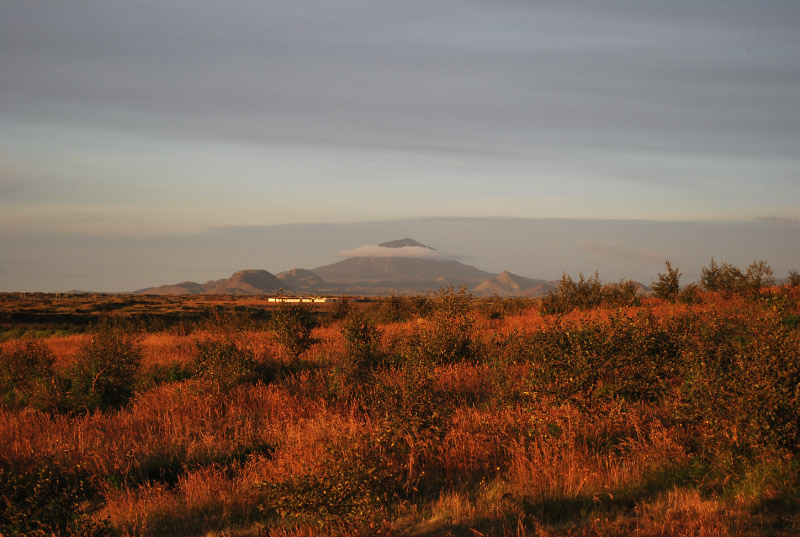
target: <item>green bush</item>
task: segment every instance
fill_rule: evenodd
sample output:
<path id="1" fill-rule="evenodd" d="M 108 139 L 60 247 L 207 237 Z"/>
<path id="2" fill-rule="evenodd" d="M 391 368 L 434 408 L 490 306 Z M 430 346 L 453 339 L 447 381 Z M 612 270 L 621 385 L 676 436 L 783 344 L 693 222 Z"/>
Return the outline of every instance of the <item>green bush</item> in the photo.
<path id="1" fill-rule="evenodd" d="M 105 535 L 110 533 L 106 525 L 93 521 L 84 510 L 87 502 L 95 499 L 98 493 L 89 478 L 88 474 L 78 467 L 67 471 L 46 460 L 42 460 L 27 466 L 13 466 L 0 459 L 0 535 L 6 537 L 39 535 L 68 536 L 83 536 L 87 537 Z"/>
<path id="2" fill-rule="evenodd" d="M 679 324 L 663 325 L 648 314 L 643 313 L 631 318 L 616 313 L 609 321 L 583 321 L 576 323 L 557 324 L 543 329 L 529 339 L 533 369 L 529 381 L 531 392 L 562 402 L 569 401 L 583 407 L 594 407 L 596 403 L 613 399 L 623 399 L 629 401 L 654 401 L 663 396 L 679 374 L 681 344 Z"/>
<path id="3" fill-rule="evenodd" d="M 782 449 L 800 455 L 800 333 L 785 324 L 780 312 L 765 310 L 760 318 L 750 318 L 745 321 L 720 315 L 705 324 L 704 329 L 696 334 L 687 357 L 682 390 L 681 419 L 699 429 L 706 438 L 707 447 L 733 449 L 741 453 L 755 455 L 766 449 Z"/>
<path id="4" fill-rule="evenodd" d="M 476 356 L 476 345 L 474 337 L 474 317 L 470 307 L 471 297 L 463 287 L 457 292 L 452 288 L 441 289 L 439 293 L 431 298 L 431 308 L 427 319 L 416 328 L 409 339 L 406 351 L 406 360 L 414 363 L 447 364 L 471 359 Z"/>
<path id="5" fill-rule="evenodd" d="M 232 336 L 227 334 L 196 341 L 197 353 L 193 362 L 192 367 L 196 375 L 209 382 L 217 388 L 226 389 L 241 383 L 253 381 L 259 378 L 257 364 L 253 351 L 237 343 Z"/>
<path id="6" fill-rule="evenodd" d="M 88 410 L 118 408 L 122 406 L 133 396 L 137 373 L 141 362 L 142 354 L 139 337 L 119 324 L 104 320 L 89 341 L 83 344 L 79 350 L 77 362 L 68 374 L 68 405 L 75 410 Z"/>
<path id="7" fill-rule="evenodd" d="M 0 404 L 15 408 L 27 406 L 42 409 L 53 408 L 56 404 L 58 393 L 58 387 L 53 368 L 54 359 L 48 347 L 43 341 L 35 339 L 25 339 L 8 343 L 0 349 Z"/>
<path id="8" fill-rule="evenodd" d="M 285 302 L 280 304 L 278 308 L 271 316 L 270 325 L 278 341 L 293 357 L 297 357 L 310 347 L 312 342 L 311 333 L 316 324 L 313 312 L 307 303 L 289 303 Z"/>
<path id="9" fill-rule="evenodd" d="M 650 283 L 656 297 L 666 300 L 675 301 L 678 299 L 680 291 L 680 272 L 677 268 L 673 269 L 670 261 L 665 261 L 666 269 L 666 273 L 658 273 L 658 280 Z"/>
<path id="10" fill-rule="evenodd" d="M 790 287 L 794 288 L 795 287 L 800 287 L 800 271 L 796 270 L 789 271 L 786 281 L 786 284 Z"/>
<path id="11" fill-rule="evenodd" d="M 380 349 L 381 333 L 377 326 L 368 316 L 361 313 L 351 313 L 346 319 L 341 328 L 341 333 L 344 340 L 344 345 L 348 355 L 349 364 L 351 369 L 351 381 L 356 382 L 367 377 L 374 367 L 380 362 L 382 357 Z"/>
<path id="12" fill-rule="evenodd" d="M 603 305 L 618 306 L 630 306 L 637 305 L 640 301 L 638 284 L 631 280 L 622 280 L 617 283 L 602 283 L 599 279 L 599 275 L 596 271 L 593 276 L 586 278 L 583 273 L 579 273 L 579 279 L 576 283 L 570 276 L 564 273 L 558 288 L 551 291 L 542 299 L 542 312 L 550 314 L 562 314 L 567 313 L 577 308 L 590 309 Z"/>
<path id="13" fill-rule="evenodd" d="M 364 523 L 379 516 L 393 502 L 402 495 L 407 477 L 402 462 L 392 447 L 364 436 L 330 448 L 317 472 L 301 475 L 278 483 L 262 483 L 263 499 L 261 510 L 271 515 L 289 519 L 310 519 L 321 523 L 337 520 L 353 523 Z"/>
<path id="14" fill-rule="evenodd" d="M 761 289 L 774 284 L 773 269 L 763 260 L 753 261 L 744 272 L 736 266 L 725 263 L 717 265 L 713 257 L 707 267 L 701 267 L 701 284 L 706 290 L 719 292 L 727 296 L 739 293 L 748 294 L 756 298 L 760 296 Z"/>

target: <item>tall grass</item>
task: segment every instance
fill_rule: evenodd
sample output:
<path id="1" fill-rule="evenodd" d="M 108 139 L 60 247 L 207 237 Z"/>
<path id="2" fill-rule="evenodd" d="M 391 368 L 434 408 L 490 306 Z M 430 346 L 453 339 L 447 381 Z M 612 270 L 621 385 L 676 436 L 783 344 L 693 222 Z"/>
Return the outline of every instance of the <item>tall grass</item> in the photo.
<path id="1" fill-rule="evenodd" d="M 647 298 L 632 306 L 601 306 L 548 314 L 529 303 L 498 311 L 450 289 L 423 301 L 397 300 L 383 310 L 352 311 L 303 335 L 303 350 L 288 350 L 284 333 L 218 319 L 188 335 L 171 332 L 119 334 L 117 341 L 136 345 L 109 348 L 99 359 L 108 359 L 122 348 L 138 353 L 122 400 L 75 410 L 65 405 L 35 405 L 34 388 L 17 379 L 0 412 L 0 535 L 36 530 L 21 526 L 21 512 L 36 510 L 36 521 L 51 532 L 111 532 L 118 535 L 773 535 L 795 535 L 800 529 L 800 503 L 797 456 L 800 452 L 800 332 L 793 320 L 800 312 L 796 292 L 758 300 L 707 293 L 691 304 Z M 4 371 L 28 362 L 49 382 L 66 382 L 91 350 L 92 336 L 56 336 L 35 342 L 6 341 L 0 350 Z M 51 491 L 47 502 L 33 505 L 19 499 L 26 488 Z"/>

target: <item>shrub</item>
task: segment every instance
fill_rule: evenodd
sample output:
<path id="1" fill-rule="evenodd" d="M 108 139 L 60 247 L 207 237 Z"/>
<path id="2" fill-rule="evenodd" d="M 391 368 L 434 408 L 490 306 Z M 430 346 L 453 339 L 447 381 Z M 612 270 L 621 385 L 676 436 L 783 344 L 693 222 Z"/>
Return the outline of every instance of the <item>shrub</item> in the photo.
<path id="1" fill-rule="evenodd" d="M 675 301 L 678 299 L 680 288 L 680 278 L 681 272 L 677 269 L 673 269 L 670 261 L 665 261 L 666 269 L 666 274 L 659 273 L 657 281 L 650 283 L 656 297 L 666 300 Z"/>
<path id="2" fill-rule="evenodd" d="M 762 288 L 774 285 L 773 270 L 764 260 L 754 261 L 748 266 L 744 275 L 743 284 L 746 290 L 755 297 L 759 297 Z"/>
<path id="3" fill-rule="evenodd" d="M 780 313 L 775 311 L 764 311 L 761 317 L 753 317 L 743 320 L 720 316 L 705 323 L 704 329 L 696 334 L 687 358 L 686 373 L 682 389 L 682 418 L 703 432 L 710 448 L 724 447 L 755 455 L 764 449 L 775 448 L 788 450 L 796 454 L 800 453 L 800 333 L 785 324 Z"/>
<path id="4" fill-rule="evenodd" d="M 709 266 L 701 268 L 701 284 L 706 290 L 720 292 L 729 295 L 739 291 L 743 280 L 744 276 L 739 268 L 725 263 L 719 267 L 712 256 Z"/>
<path id="5" fill-rule="evenodd" d="M 678 302 L 686 304 L 694 304 L 702 302 L 702 290 L 699 284 L 694 283 L 690 283 L 680 290 L 678 297 Z"/>
<path id="6" fill-rule="evenodd" d="M 309 348 L 312 342 L 311 333 L 316 323 L 313 312 L 308 304 L 282 302 L 272 316 L 270 322 L 271 327 L 274 332 L 279 343 L 295 358 Z"/>
<path id="7" fill-rule="evenodd" d="M 193 363 L 193 368 L 196 374 L 216 387 L 225 389 L 240 383 L 252 381 L 257 378 L 257 363 L 253 351 L 238 344 L 231 335 L 224 335 L 196 341 L 197 353 Z"/>
<path id="8" fill-rule="evenodd" d="M 701 284 L 706 290 L 720 292 L 727 296 L 739 293 L 746 293 L 756 298 L 760 296 L 761 288 L 774 285 L 773 270 L 764 260 L 753 261 L 743 273 L 737 266 L 723 263 L 720 267 L 712 257 L 709 267 L 701 267 Z"/>
<path id="9" fill-rule="evenodd" d="M 324 460 L 317 471 L 275 483 L 262 483 L 263 496 L 262 511 L 290 519 L 309 518 L 321 523 L 337 520 L 352 523 L 364 523 L 375 518 L 402 494 L 407 479 L 402 462 L 391 445 L 365 437 L 353 439 L 328 449 Z"/>
<path id="10" fill-rule="evenodd" d="M 380 348 L 381 332 L 372 320 L 362 313 L 351 313 L 342 325 L 341 332 L 350 363 L 352 380 L 356 381 L 365 378 L 380 360 L 381 356 Z"/>
<path id="11" fill-rule="evenodd" d="M 562 314 L 567 313 L 577 308 L 592 308 L 605 304 L 620 306 L 630 306 L 639 303 L 639 285 L 631 280 L 623 280 L 617 283 L 611 283 L 603 284 L 599 279 L 599 275 L 596 271 L 593 276 L 587 278 L 580 272 L 578 282 L 573 281 L 565 272 L 558 287 L 546 295 L 542 300 L 542 312 L 552 314 Z"/>
<path id="12" fill-rule="evenodd" d="M 109 533 L 107 526 L 92 521 L 84 510 L 86 502 L 97 497 L 97 491 L 89 479 L 87 474 L 78 468 L 67 471 L 46 460 L 40 461 L 27 467 L 12 466 L 0 459 L 0 536 L 55 535 L 84 536 L 106 535 Z"/>
<path id="13" fill-rule="evenodd" d="M 89 341 L 83 344 L 79 351 L 77 362 L 68 374 L 68 403 L 71 408 L 87 410 L 115 408 L 121 407 L 133 396 L 137 373 L 141 362 L 142 354 L 138 336 L 117 323 L 105 320 L 100 325 Z"/>
<path id="14" fill-rule="evenodd" d="M 431 300 L 431 311 L 427 320 L 419 325 L 411 336 L 407 358 L 416 363 L 439 364 L 453 363 L 473 358 L 476 353 L 474 337 L 474 318 L 470 309 L 471 297 L 463 287 L 457 292 L 452 288 L 441 289 Z"/>
<path id="15" fill-rule="evenodd" d="M 678 326 L 664 326 L 648 314 L 642 313 L 631 319 L 618 313 L 608 321 L 583 321 L 579 324 L 571 323 L 552 325 L 534 334 L 530 340 L 533 370 L 529 380 L 531 391 L 562 402 L 571 401 L 581 406 L 592 407 L 598 402 L 618 398 L 630 401 L 653 401 L 662 396 L 678 374 L 680 353 L 679 330 Z"/>
<path id="16" fill-rule="evenodd" d="M 383 323 L 391 323 L 408 321 L 411 318 L 414 311 L 414 306 L 410 298 L 394 295 L 380 299 L 370 307 L 370 311 L 377 321 Z"/>
<path id="17" fill-rule="evenodd" d="M 43 341 L 35 339 L 26 339 L 10 343 L 0 349 L 0 404 L 6 405 L 13 408 L 27 406 L 42 409 L 53 408 L 56 403 L 58 388 L 53 369 L 54 358 L 48 347 Z"/>

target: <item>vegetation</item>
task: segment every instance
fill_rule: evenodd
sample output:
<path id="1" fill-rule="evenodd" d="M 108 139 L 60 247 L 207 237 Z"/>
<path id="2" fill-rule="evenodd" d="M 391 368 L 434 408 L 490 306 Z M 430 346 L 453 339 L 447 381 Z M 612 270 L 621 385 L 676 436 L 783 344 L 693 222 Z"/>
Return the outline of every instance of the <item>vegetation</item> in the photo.
<path id="1" fill-rule="evenodd" d="M 543 300 L 474 299 L 463 289 L 446 288 L 427 297 L 396 297 L 321 311 L 285 304 L 268 317 L 233 305 L 210 310 L 192 325 L 135 326 L 110 319 L 89 330 L 40 338 L 11 338 L 0 345 L 0 535 L 222 536 L 405 535 L 414 536 L 797 535 L 800 525 L 800 288 L 789 279 L 786 285 L 754 289 L 757 283 L 770 283 L 769 266 L 756 264 L 744 270 L 711 261 L 701 286 L 678 287 L 680 273 L 668 263 L 660 297 L 641 297 L 625 282 L 608 286 L 595 277 L 563 280 L 560 289 Z"/>
<path id="2" fill-rule="evenodd" d="M 650 283 L 656 297 L 666 300 L 676 301 L 680 293 L 680 272 L 677 268 L 673 269 L 670 262 L 666 260 L 666 274 L 658 273 L 658 280 Z"/>
<path id="3" fill-rule="evenodd" d="M 638 283 L 628 280 L 623 280 L 618 283 L 601 283 L 597 271 L 593 276 L 586 278 L 583 273 L 579 273 L 579 279 L 576 283 L 570 276 L 564 273 L 558 288 L 547 295 L 542 302 L 542 308 L 545 313 L 567 313 L 577 308 L 582 309 L 588 309 L 598 307 L 602 305 L 619 306 L 633 306 L 638 304 L 640 300 Z"/>
<path id="4" fill-rule="evenodd" d="M 296 358 L 311 346 L 312 341 L 311 334 L 315 324 L 315 318 L 309 306 L 303 303 L 293 303 L 283 302 L 278 310 L 274 312 L 270 321 L 277 340 L 281 343 L 289 354 Z"/>

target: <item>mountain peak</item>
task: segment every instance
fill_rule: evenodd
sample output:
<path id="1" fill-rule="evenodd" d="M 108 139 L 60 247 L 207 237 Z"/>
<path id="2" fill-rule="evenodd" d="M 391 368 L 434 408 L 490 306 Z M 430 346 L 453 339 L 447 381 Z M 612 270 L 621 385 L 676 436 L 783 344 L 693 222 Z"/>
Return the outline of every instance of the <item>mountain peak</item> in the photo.
<path id="1" fill-rule="evenodd" d="M 400 239 L 382 243 L 377 246 L 391 248 L 416 247 L 420 247 L 427 248 L 431 250 L 436 250 L 433 248 L 418 242 L 410 238 L 403 238 L 405 239 Z"/>

